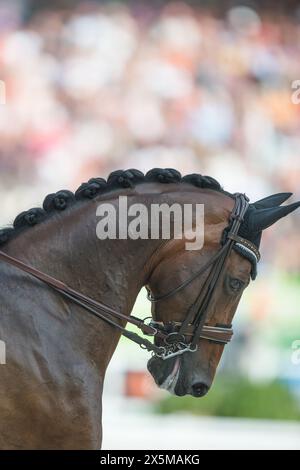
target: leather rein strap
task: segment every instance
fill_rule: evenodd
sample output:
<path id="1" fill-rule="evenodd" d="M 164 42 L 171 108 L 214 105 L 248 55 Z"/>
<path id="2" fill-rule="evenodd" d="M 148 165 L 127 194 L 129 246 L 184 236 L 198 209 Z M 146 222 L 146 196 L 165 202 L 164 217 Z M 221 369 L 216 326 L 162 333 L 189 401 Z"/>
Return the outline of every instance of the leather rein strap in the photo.
<path id="1" fill-rule="evenodd" d="M 90 313 L 114 327 L 120 330 L 122 334 L 145 349 L 164 359 L 189 351 L 194 352 L 197 348 L 197 344 L 200 338 L 206 339 L 220 343 L 227 343 L 231 338 L 233 334 L 231 327 L 217 327 L 205 325 L 207 309 L 218 281 L 224 270 L 226 261 L 234 245 L 237 241 L 248 246 L 250 242 L 236 236 L 248 206 L 248 200 L 246 196 L 238 193 L 235 197 L 235 206 L 231 216 L 232 226 L 224 245 L 201 269 L 190 278 L 179 286 L 166 294 L 155 298 L 148 292 L 148 298 L 154 303 L 168 298 L 181 290 L 206 271 L 208 267 L 212 267 L 204 286 L 194 303 L 189 310 L 185 319 L 182 323 L 174 322 L 174 326 L 180 329 L 175 332 L 167 332 L 163 323 L 153 321 L 147 324 L 142 320 L 132 315 L 128 316 L 101 302 L 95 300 L 73 289 L 66 284 L 11 256 L 0 250 L 0 260 L 5 262 L 34 277 L 47 285 L 64 297 L 83 308 Z M 135 333 L 127 330 L 120 323 L 115 321 L 114 317 L 121 322 L 128 322 L 136 326 L 144 335 L 153 336 L 163 341 L 166 346 L 158 346 Z M 186 336 L 191 336 L 192 340 L 187 344 Z"/>
<path id="2" fill-rule="evenodd" d="M 143 334 L 151 336 L 155 335 L 162 336 L 156 329 L 144 323 L 144 321 L 131 315 L 129 317 L 117 311 L 105 304 L 97 301 L 73 289 L 64 283 L 11 256 L 0 250 L 0 259 L 22 271 L 27 273 L 46 284 L 64 297 L 82 307 L 90 313 L 108 323 L 112 326 L 118 328 L 124 336 L 140 345 L 142 347 L 157 354 L 161 354 L 161 348 L 156 346 L 146 339 L 141 337 L 134 333 L 127 330 L 118 323 L 113 320 L 112 317 L 131 323 L 141 330 Z"/>

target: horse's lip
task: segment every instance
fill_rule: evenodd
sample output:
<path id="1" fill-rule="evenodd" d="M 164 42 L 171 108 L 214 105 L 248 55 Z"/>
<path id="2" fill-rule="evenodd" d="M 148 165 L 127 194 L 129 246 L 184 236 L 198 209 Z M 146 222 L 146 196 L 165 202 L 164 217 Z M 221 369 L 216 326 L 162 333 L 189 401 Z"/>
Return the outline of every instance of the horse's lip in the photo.
<path id="1" fill-rule="evenodd" d="M 177 357 L 174 363 L 174 364 L 173 368 L 171 372 L 160 386 L 160 388 L 164 389 L 170 392 L 171 393 L 175 393 L 175 388 L 179 377 L 180 369 L 180 357 Z"/>

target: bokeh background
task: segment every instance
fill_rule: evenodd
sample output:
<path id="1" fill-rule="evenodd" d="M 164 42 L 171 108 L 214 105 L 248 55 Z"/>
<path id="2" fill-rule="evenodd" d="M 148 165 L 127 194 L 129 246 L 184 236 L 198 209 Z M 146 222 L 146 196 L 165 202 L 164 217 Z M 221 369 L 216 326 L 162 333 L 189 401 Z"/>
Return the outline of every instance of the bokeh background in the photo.
<path id="1" fill-rule="evenodd" d="M 192 2 L 134 1 L 129 2 L 0 0 L 0 80 L 5 83 L 5 104 L 2 93 L 0 108 L 0 221 L 3 226 L 11 223 L 18 212 L 40 204 L 46 194 L 63 188 L 74 189 L 91 177 L 106 176 L 115 169 L 134 167 L 145 171 L 153 167 L 175 167 L 183 173 L 198 172 L 216 177 L 227 191 L 244 191 L 253 200 L 281 191 L 292 191 L 294 200 L 300 200 L 300 104 L 292 103 L 293 82 L 300 79 L 300 5 L 297 1 L 277 2 L 196 1 Z M 111 448 L 283 448 L 300 448 L 300 354 L 296 354 L 300 343 L 300 211 L 265 231 L 258 279 L 245 292 L 235 319 L 236 334 L 233 343 L 227 347 L 213 389 L 205 399 L 174 398 L 157 390 L 146 371 L 147 355 L 126 341 L 121 341 L 107 374 L 104 402 L 104 448 Z M 135 305 L 135 312 L 146 317 L 150 310 L 143 292 Z"/>

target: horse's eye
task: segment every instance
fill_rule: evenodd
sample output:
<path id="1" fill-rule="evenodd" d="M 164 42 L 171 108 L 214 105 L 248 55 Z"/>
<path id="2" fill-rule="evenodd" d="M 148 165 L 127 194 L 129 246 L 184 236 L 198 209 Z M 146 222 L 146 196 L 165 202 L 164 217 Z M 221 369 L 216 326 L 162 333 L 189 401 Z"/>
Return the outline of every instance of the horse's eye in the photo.
<path id="1" fill-rule="evenodd" d="M 235 292 L 239 292 L 244 286 L 245 283 L 242 281 L 236 278 L 231 278 L 229 282 L 230 289 Z"/>

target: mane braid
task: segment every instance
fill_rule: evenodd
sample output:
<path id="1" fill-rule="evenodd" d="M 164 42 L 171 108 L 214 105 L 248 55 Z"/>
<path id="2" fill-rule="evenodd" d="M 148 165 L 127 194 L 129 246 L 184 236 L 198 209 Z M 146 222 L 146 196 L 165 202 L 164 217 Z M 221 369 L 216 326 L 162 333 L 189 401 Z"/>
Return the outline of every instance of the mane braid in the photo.
<path id="1" fill-rule="evenodd" d="M 113 171 L 108 177 L 107 181 L 102 178 L 93 178 L 79 187 L 74 194 L 70 191 L 66 190 L 62 190 L 47 196 L 43 203 L 43 208 L 33 208 L 19 214 L 15 219 L 12 227 L 4 228 L 0 230 L 0 245 L 4 245 L 21 232 L 29 227 L 39 224 L 47 219 L 55 213 L 61 212 L 73 206 L 78 201 L 92 199 L 103 193 L 116 189 L 125 188 L 132 188 L 138 184 L 150 182 L 155 182 L 164 184 L 177 183 L 187 183 L 199 188 L 208 189 L 220 192 L 232 197 L 232 194 L 226 192 L 214 178 L 197 174 L 191 174 L 182 177 L 179 171 L 171 168 L 162 169 L 155 168 L 148 171 L 145 175 L 140 171 L 136 169 L 122 170 Z"/>

